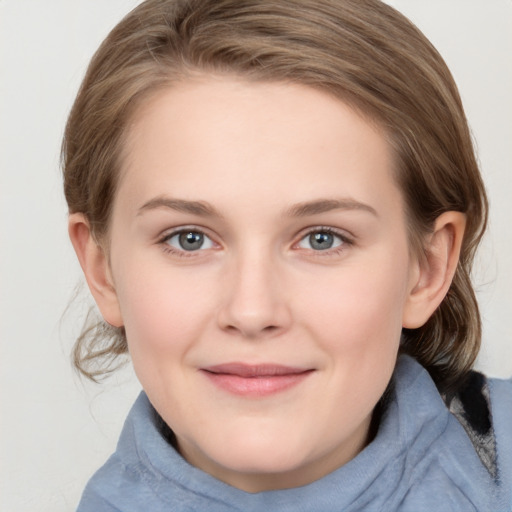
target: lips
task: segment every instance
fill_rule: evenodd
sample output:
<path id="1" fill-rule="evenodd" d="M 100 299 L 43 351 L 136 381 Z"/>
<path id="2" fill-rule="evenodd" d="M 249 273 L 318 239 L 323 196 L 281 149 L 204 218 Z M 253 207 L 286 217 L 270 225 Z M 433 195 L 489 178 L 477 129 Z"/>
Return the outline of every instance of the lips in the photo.
<path id="1" fill-rule="evenodd" d="M 312 374 L 313 370 L 272 364 L 249 365 L 242 363 L 228 363 L 208 367 L 201 369 L 202 373 L 216 386 L 226 392 L 236 395 L 248 397 L 263 397 L 283 392 L 299 384 Z"/>

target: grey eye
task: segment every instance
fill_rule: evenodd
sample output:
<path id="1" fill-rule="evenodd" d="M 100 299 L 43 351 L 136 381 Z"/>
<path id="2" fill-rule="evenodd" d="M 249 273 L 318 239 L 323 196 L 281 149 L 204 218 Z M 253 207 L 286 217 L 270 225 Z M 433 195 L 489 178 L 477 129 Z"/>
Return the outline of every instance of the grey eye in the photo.
<path id="1" fill-rule="evenodd" d="M 175 248 L 176 249 L 190 252 L 193 251 L 197 251 L 201 249 L 208 249 L 213 247 L 213 243 L 211 239 L 204 234 L 198 231 L 191 231 L 182 231 L 171 236 L 166 243 Z"/>
<path id="2" fill-rule="evenodd" d="M 341 237 L 330 232 L 326 231 L 318 231 L 310 233 L 301 240 L 298 245 L 302 248 L 315 250 L 316 251 L 321 251 L 331 249 L 339 246 L 343 244 L 343 241 Z"/>

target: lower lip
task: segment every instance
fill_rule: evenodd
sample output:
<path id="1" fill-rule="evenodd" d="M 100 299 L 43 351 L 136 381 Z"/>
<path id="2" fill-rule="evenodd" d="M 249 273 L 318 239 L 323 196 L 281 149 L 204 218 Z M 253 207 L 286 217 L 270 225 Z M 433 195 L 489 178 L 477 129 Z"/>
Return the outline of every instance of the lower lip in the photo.
<path id="1" fill-rule="evenodd" d="M 290 389 L 296 386 L 311 375 L 312 371 L 308 371 L 295 374 L 289 374 L 273 376 L 244 377 L 232 374 L 213 373 L 206 371 L 202 371 L 215 385 L 223 390 L 235 395 L 247 397 L 253 397 L 257 398 L 270 396 Z"/>

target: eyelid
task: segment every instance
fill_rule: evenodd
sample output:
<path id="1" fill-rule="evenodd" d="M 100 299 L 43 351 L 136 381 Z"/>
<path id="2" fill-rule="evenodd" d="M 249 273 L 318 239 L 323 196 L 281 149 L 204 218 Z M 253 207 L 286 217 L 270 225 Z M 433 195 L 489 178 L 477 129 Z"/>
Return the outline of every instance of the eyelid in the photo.
<path id="1" fill-rule="evenodd" d="M 208 250 L 220 248 L 220 244 L 215 239 L 209 232 L 209 230 L 196 225 L 184 225 L 166 230 L 156 239 L 156 244 L 162 246 L 163 251 L 184 257 L 191 257 L 196 256 L 200 253 Z M 201 248 L 193 251 L 189 251 L 175 247 L 167 243 L 171 239 L 174 237 L 186 232 L 193 232 L 201 234 L 210 240 L 213 246 L 205 249 Z"/>
<path id="2" fill-rule="evenodd" d="M 333 226 L 312 226 L 300 232 L 297 236 L 297 240 L 292 247 L 294 249 L 302 249 L 314 254 L 316 256 L 326 256 L 339 253 L 355 243 L 355 237 L 352 235 L 347 233 L 347 231 L 332 227 Z M 341 244 L 335 247 L 323 250 L 305 249 L 300 247 L 299 244 L 307 237 L 314 233 L 328 233 L 339 238 L 342 242 Z"/>
<path id="3" fill-rule="evenodd" d="M 177 234 L 185 232 L 195 232 L 200 233 L 210 238 L 214 238 L 213 237 L 209 229 L 195 224 L 185 224 L 163 230 L 161 232 L 156 238 L 158 242 L 164 241 Z"/>
<path id="4" fill-rule="evenodd" d="M 316 225 L 304 229 L 295 237 L 296 241 L 292 244 L 292 249 L 302 249 L 297 245 L 305 238 L 313 233 L 329 233 L 339 238 L 343 243 L 331 249 L 326 249 L 322 251 L 310 249 L 309 252 L 314 253 L 320 256 L 339 252 L 349 246 L 354 245 L 356 237 L 350 233 L 344 230 L 330 226 Z M 210 230 L 197 225 L 183 225 L 167 229 L 157 238 L 156 243 L 163 246 L 166 252 L 171 252 L 183 256 L 193 256 L 204 251 L 210 250 L 211 248 L 201 250 L 191 251 L 182 250 L 169 245 L 167 241 L 175 236 L 185 232 L 196 232 L 201 234 L 208 238 L 213 244 L 215 249 L 221 248 L 221 244 L 216 241 L 216 237 L 210 234 Z"/>
<path id="5" fill-rule="evenodd" d="M 353 243 L 355 239 L 355 236 L 345 230 L 344 230 L 330 226 L 318 225 L 309 227 L 303 230 L 296 236 L 299 241 L 307 236 L 313 233 L 318 233 L 320 232 L 325 233 L 329 233 L 333 235 L 337 236 L 347 243 Z"/>

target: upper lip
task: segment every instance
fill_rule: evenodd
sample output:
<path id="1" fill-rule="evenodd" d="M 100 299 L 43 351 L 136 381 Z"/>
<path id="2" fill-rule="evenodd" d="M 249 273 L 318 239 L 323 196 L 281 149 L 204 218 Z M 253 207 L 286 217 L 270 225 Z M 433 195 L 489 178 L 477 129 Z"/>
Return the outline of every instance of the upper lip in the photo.
<path id="1" fill-rule="evenodd" d="M 226 374 L 249 378 L 254 377 L 268 377 L 299 374 L 313 370 L 309 368 L 303 368 L 293 367 L 269 363 L 255 365 L 237 362 L 227 363 L 202 368 L 202 370 L 212 373 L 219 374 Z"/>

